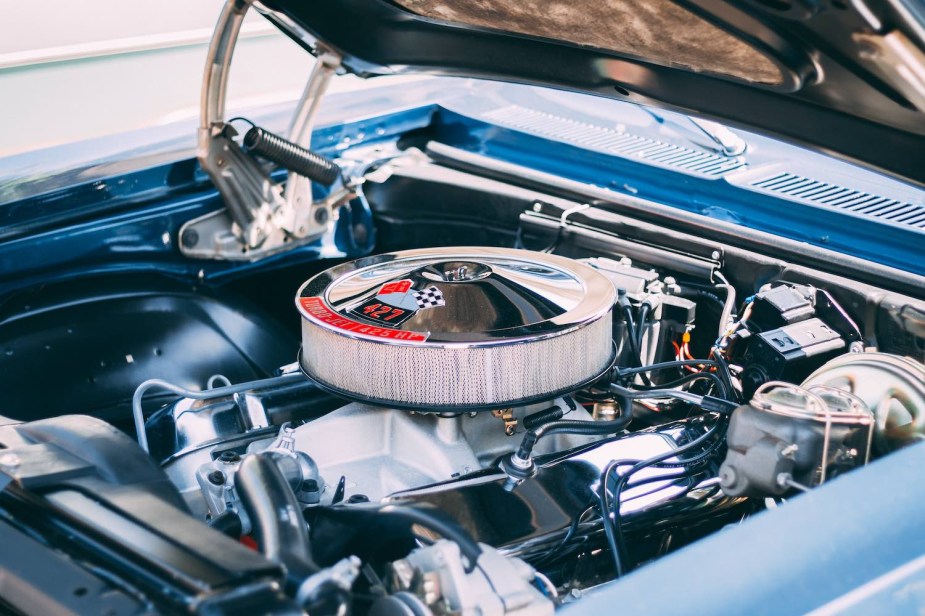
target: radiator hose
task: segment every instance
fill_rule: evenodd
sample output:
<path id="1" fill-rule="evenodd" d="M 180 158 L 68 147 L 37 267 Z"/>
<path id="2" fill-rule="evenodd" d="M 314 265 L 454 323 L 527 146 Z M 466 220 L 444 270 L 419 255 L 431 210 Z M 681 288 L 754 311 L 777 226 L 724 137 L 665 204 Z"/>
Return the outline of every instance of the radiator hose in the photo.
<path id="1" fill-rule="evenodd" d="M 268 559 L 282 564 L 286 567 L 288 581 L 296 586 L 309 576 L 320 571 L 311 554 L 308 531 L 298 502 L 288 482 L 278 467 L 269 457 L 257 454 L 244 457 L 234 477 L 234 484 L 253 527 L 254 538 L 260 550 Z"/>

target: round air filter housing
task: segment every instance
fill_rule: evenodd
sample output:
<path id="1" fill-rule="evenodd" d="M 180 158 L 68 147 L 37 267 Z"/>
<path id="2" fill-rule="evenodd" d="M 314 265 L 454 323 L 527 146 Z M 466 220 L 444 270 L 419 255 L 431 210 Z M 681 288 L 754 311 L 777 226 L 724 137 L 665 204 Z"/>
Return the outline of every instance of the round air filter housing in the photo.
<path id="1" fill-rule="evenodd" d="M 556 255 L 509 249 L 476 247 L 426 249 L 378 255 L 343 264 L 316 275 L 301 287 L 295 300 L 302 317 L 301 367 L 308 377 L 338 394 L 377 404 L 434 411 L 498 409 L 546 399 L 580 388 L 602 374 L 613 360 L 611 311 L 617 294 L 610 280 L 588 266 Z"/>

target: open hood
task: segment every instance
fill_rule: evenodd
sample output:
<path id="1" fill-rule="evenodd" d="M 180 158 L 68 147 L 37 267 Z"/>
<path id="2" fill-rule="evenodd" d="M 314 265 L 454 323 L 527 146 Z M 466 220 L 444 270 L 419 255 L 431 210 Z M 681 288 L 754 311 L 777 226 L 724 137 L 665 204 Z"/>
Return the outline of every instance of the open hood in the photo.
<path id="1" fill-rule="evenodd" d="M 344 68 L 361 76 L 414 72 L 476 77 L 539 84 L 671 108 L 756 130 L 851 160 L 920 184 L 925 183 L 925 9 L 914 0 L 583 0 L 553 2 L 541 0 L 359 0 L 266 0 L 261 8 L 272 21 L 315 53 L 327 48 L 341 55 Z"/>

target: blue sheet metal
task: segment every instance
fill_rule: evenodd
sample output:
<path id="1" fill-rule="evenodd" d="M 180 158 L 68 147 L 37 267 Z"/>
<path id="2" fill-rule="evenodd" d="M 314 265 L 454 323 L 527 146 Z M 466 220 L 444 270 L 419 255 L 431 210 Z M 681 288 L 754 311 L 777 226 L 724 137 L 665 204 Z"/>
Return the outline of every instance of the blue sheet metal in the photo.
<path id="1" fill-rule="evenodd" d="M 864 219 L 836 209 L 808 205 L 741 188 L 721 178 L 707 179 L 684 174 L 633 160 L 591 151 L 483 122 L 456 113 L 443 111 L 436 116 L 441 141 L 480 154 L 603 188 L 645 198 L 690 212 L 742 225 L 925 276 L 925 262 L 921 257 L 925 234 L 922 229 L 886 224 L 876 219 Z M 782 161 L 791 155 L 794 148 L 781 145 L 779 155 Z"/>
<path id="2" fill-rule="evenodd" d="M 837 210 L 810 206 L 745 189 L 720 178 L 702 178 L 626 158 L 600 153 L 491 124 L 435 104 L 423 104 L 385 115 L 371 115 L 360 120 L 321 128 L 313 135 L 313 148 L 327 154 L 369 144 L 392 142 L 410 131 L 426 129 L 431 137 L 454 146 L 596 186 L 643 197 L 690 212 L 732 222 L 923 275 L 925 263 L 921 258 L 922 231 L 851 216 Z M 184 159 L 124 173 L 77 183 L 42 194 L 17 199 L 16 182 L 0 182 L 0 203 L 6 194 L 14 197 L 0 204 L 0 293 L 78 275 L 117 271 L 154 271 L 207 284 L 227 280 L 256 267 L 272 267 L 280 258 L 263 260 L 260 264 L 216 262 L 185 259 L 174 244 L 178 228 L 187 220 L 221 207 L 221 200 L 193 159 Z M 284 257 L 291 263 L 323 257 L 356 257 L 372 250 L 373 229 L 370 213 L 361 208 L 347 212 L 331 240 L 293 250 Z M 366 228 L 365 241 L 359 246 L 348 231 L 359 224 Z M 775 156 L 784 157 L 796 149 L 779 143 Z M 36 186 L 36 178 L 25 178 L 32 192 Z M 762 144 L 764 160 L 768 158 L 768 143 Z M 458 108 L 472 103 L 456 102 Z"/>
<path id="3" fill-rule="evenodd" d="M 21 288 L 89 274 L 124 272 L 152 272 L 206 284 L 222 282 L 258 268 L 271 268 L 282 261 L 291 264 L 327 257 L 357 257 L 369 253 L 375 244 L 371 212 L 357 200 L 342 211 L 333 238 L 316 242 L 255 263 L 186 259 L 175 244 L 179 228 L 188 220 L 221 208 L 221 199 L 193 159 L 159 165 L 104 180 L 96 180 L 31 198 L 0 204 L 0 295 Z M 434 109 L 431 105 L 409 109 L 384 117 L 372 117 L 354 123 L 318 129 L 313 136 L 313 148 L 330 155 L 348 138 L 353 146 L 392 142 L 407 131 L 429 125 Z M 366 228 L 359 243 L 351 231 L 359 225 Z M 273 175 L 277 181 L 285 181 L 284 171 Z M 316 195 L 323 195 L 327 189 L 316 185 Z"/>

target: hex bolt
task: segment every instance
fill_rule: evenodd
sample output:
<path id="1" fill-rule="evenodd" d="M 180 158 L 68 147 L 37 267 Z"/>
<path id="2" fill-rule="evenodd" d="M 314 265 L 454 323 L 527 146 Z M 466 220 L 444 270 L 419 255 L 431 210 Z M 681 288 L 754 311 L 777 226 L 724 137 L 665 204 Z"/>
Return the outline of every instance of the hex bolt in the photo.
<path id="1" fill-rule="evenodd" d="M 192 248 L 196 246 L 199 242 L 199 233 L 194 229 L 190 228 L 185 230 L 182 234 L 181 239 L 181 243 L 184 247 L 188 248 Z"/>
<path id="2" fill-rule="evenodd" d="M 317 480 L 313 479 L 307 479 L 302 483 L 301 487 L 301 491 L 306 492 L 316 492 L 320 490 L 319 485 Z"/>
<path id="3" fill-rule="evenodd" d="M 735 485 L 737 481 L 737 477 L 733 468 L 724 464 L 720 469 L 719 473 L 720 487 L 731 487 Z"/>
<path id="4" fill-rule="evenodd" d="M 226 450 L 221 453 L 219 457 L 219 460 L 224 463 L 231 464 L 236 463 L 240 461 L 240 455 L 235 452 Z"/>
<path id="5" fill-rule="evenodd" d="M 18 467 L 21 463 L 21 459 L 18 455 L 11 453 L 0 456 L 0 465 L 9 468 L 14 468 Z"/>
<path id="6" fill-rule="evenodd" d="M 207 480 L 214 485 L 219 486 L 224 484 L 226 478 L 224 473 L 218 470 L 208 473 Z"/>
<path id="7" fill-rule="evenodd" d="M 361 245 L 365 244 L 369 238 L 367 227 L 363 223 L 358 223 L 353 226 L 353 236 L 356 243 Z"/>

